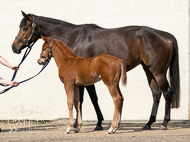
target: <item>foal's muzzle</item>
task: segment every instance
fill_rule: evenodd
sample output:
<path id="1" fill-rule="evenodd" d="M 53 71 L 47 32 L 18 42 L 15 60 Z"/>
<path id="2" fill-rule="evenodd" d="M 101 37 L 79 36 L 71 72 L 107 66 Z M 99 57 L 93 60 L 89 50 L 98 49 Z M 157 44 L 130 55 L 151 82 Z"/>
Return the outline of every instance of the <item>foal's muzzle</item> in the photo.
<path id="1" fill-rule="evenodd" d="M 46 61 L 40 58 L 36 61 L 41 65 L 44 65 Z"/>

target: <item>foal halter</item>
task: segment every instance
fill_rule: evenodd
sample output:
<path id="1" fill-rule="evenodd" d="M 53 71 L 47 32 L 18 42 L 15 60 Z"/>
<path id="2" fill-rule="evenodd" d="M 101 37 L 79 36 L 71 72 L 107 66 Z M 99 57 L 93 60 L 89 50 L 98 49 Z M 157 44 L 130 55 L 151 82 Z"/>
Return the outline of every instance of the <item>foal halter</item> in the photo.
<path id="1" fill-rule="evenodd" d="M 41 57 L 47 59 L 52 56 L 52 41 L 51 41 L 48 47 L 50 47 L 47 55 L 45 56 L 44 56 L 40 54 Z"/>
<path id="2" fill-rule="evenodd" d="M 29 43 L 35 32 L 36 24 L 34 23 L 34 19 L 32 15 L 32 22 L 33 20 L 32 27 L 32 31 L 29 37 L 28 36 L 28 40 L 25 41 L 17 37 L 14 37 L 25 45 L 27 46 Z"/>

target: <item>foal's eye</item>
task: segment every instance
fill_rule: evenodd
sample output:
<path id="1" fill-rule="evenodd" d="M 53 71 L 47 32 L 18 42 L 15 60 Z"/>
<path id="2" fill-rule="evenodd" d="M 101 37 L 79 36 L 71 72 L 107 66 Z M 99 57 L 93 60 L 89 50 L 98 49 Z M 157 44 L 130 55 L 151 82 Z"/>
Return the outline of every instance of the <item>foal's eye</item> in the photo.
<path id="1" fill-rule="evenodd" d="M 48 48 L 43 48 L 43 52 L 44 51 Z"/>
<path id="2" fill-rule="evenodd" d="M 26 28 L 23 28 L 23 31 L 27 31 L 28 30 L 27 26 Z"/>

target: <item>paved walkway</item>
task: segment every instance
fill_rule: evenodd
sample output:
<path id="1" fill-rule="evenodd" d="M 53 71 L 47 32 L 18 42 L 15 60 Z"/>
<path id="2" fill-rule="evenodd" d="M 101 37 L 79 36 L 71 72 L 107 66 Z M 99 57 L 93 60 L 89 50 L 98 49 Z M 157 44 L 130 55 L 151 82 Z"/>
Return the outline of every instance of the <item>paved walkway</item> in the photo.
<path id="1" fill-rule="evenodd" d="M 64 134 L 65 130 L 68 123 L 68 119 L 62 119 L 58 120 L 44 122 L 24 121 L 25 120 L 15 122 L 7 121 L 1 121 L 0 126 L 2 130 L 0 134 L 0 142 L 13 141 L 28 141 L 26 142 L 33 141 L 56 141 L 89 142 L 96 142 L 94 141 L 101 142 L 121 142 L 125 141 L 132 142 L 170 142 L 180 142 L 178 141 L 186 142 L 190 142 L 190 122 L 186 121 L 170 122 L 168 126 L 168 130 L 158 130 L 159 125 L 160 127 L 161 122 L 157 122 L 152 126 L 152 130 L 146 131 L 142 131 L 141 129 L 145 124 L 145 122 L 127 121 L 122 121 L 121 127 L 117 131 L 116 133 L 107 135 L 106 131 L 109 127 L 111 123 L 110 121 L 106 121 L 103 123 L 104 131 L 98 131 L 94 132 L 93 129 L 95 126 L 96 122 L 84 122 L 82 127 L 80 133 Z"/>

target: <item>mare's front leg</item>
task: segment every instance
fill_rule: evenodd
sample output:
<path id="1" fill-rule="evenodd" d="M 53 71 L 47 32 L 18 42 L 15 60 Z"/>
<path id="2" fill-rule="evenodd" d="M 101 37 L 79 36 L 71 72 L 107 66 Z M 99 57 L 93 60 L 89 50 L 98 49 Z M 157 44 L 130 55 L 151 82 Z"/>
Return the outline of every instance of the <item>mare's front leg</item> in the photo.
<path id="1" fill-rule="evenodd" d="M 88 85 L 90 86 L 85 86 L 85 88 L 86 88 L 92 102 L 96 112 L 98 120 L 98 122 L 95 128 L 94 127 L 94 131 L 103 130 L 102 123 L 102 122 L 104 119 L 98 103 L 98 98 L 96 93 L 95 86 L 93 85 Z M 79 89 L 80 104 L 80 108 L 81 116 L 82 118 L 82 107 L 84 92 L 84 86 L 80 86 Z M 78 123 L 77 120 L 78 119 L 76 115 L 76 120 L 73 126 L 74 128 L 75 129 L 71 129 L 74 131 L 77 126 Z"/>
<path id="2" fill-rule="evenodd" d="M 69 112 L 69 122 L 68 126 L 66 130 L 66 132 L 68 135 L 73 125 L 73 112 L 74 98 L 74 83 L 72 83 L 64 82 L 64 85 L 67 96 L 67 101 Z"/>
<path id="3" fill-rule="evenodd" d="M 93 105 L 95 109 L 98 120 L 98 122 L 95 128 L 94 127 L 94 131 L 103 130 L 102 123 L 102 122 L 104 119 L 98 103 L 98 99 L 95 88 L 95 85 L 93 84 L 94 85 L 86 86 L 87 91 L 89 95 Z"/>
<path id="4" fill-rule="evenodd" d="M 77 121 L 77 124 L 74 131 L 77 133 L 79 132 L 82 125 L 82 120 L 81 113 L 80 104 L 79 91 L 79 87 L 75 85 L 74 90 L 74 96 L 75 94 L 74 99 L 74 103 L 76 111 L 77 117 L 76 116 L 76 120 L 75 124 Z"/>

